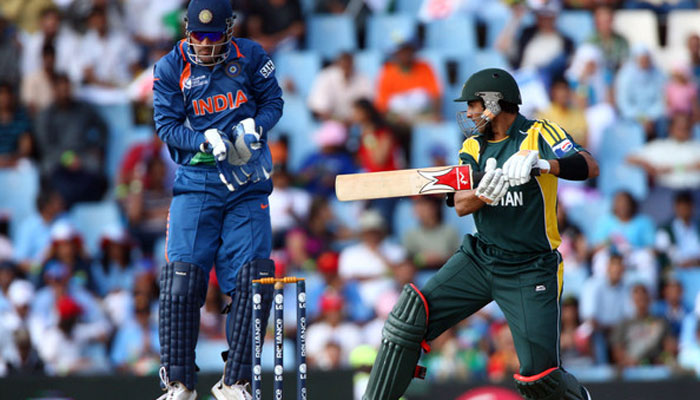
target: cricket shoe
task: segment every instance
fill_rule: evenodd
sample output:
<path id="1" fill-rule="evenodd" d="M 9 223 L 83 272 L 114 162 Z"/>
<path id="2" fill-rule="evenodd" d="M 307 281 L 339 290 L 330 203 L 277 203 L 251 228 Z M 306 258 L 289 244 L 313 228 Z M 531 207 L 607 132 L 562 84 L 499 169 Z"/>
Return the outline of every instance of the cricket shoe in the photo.
<path id="1" fill-rule="evenodd" d="M 216 400 L 252 400 L 252 396 L 247 389 L 249 385 L 248 383 L 242 384 L 237 383 L 233 385 L 229 386 L 224 383 L 224 379 L 223 377 L 212 387 L 211 392 Z"/>
<path id="2" fill-rule="evenodd" d="M 164 367 L 161 367 L 159 373 L 161 380 L 165 386 L 166 392 L 155 400 L 196 400 L 197 394 L 196 390 L 190 391 L 185 385 L 178 381 L 170 382 L 168 378 Z"/>

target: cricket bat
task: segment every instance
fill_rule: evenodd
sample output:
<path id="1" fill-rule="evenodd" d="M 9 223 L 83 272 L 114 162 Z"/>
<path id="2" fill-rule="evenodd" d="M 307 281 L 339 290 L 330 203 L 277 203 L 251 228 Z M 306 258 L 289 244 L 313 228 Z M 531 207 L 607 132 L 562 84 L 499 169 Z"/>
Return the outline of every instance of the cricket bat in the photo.
<path id="1" fill-rule="evenodd" d="M 485 173 L 472 170 L 470 165 L 461 165 L 459 166 L 447 166 L 368 173 L 344 174 L 336 176 L 335 189 L 337 198 L 341 201 L 366 200 L 383 198 L 450 193 L 462 190 L 468 190 L 476 187 Z M 531 175 L 536 177 L 540 173 L 539 169 L 533 169 Z"/>

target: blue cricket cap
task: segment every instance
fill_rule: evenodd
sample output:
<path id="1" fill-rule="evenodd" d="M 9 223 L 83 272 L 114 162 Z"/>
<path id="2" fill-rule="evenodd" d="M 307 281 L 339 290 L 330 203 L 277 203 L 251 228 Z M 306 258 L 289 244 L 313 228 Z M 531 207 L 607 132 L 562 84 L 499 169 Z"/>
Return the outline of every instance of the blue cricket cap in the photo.
<path id="1" fill-rule="evenodd" d="M 226 32 L 228 27 L 227 20 L 233 16 L 233 10 L 228 0 L 192 0 L 187 9 L 187 30 L 191 32 Z"/>

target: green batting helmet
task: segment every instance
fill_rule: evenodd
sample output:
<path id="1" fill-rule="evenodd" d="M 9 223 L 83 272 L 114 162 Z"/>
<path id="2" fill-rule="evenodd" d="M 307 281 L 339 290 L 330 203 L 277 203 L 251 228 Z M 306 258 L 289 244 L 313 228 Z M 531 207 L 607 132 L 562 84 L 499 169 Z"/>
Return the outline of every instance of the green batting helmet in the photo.
<path id="1" fill-rule="evenodd" d="M 463 86 L 461 96 L 453 101 L 458 102 L 465 102 L 479 100 L 483 100 L 480 93 L 489 92 L 497 92 L 501 94 L 501 99 L 512 104 L 522 104 L 520 91 L 516 82 L 512 75 L 504 70 L 496 68 L 490 68 L 476 72 L 469 77 Z"/>

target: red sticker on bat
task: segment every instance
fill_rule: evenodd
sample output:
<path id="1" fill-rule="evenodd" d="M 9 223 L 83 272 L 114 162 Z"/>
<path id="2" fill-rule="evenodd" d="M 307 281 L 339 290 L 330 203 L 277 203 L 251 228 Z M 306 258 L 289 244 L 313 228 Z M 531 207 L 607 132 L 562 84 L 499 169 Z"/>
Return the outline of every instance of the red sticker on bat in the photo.
<path id="1" fill-rule="evenodd" d="M 419 193 L 424 193 L 436 190 L 440 190 L 442 191 L 452 189 L 453 191 L 472 189 L 471 167 L 467 165 L 447 168 L 443 170 L 433 171 L 419 170 L 418 173 L 425 178 L 429 180 L 419 191 Z"/>

